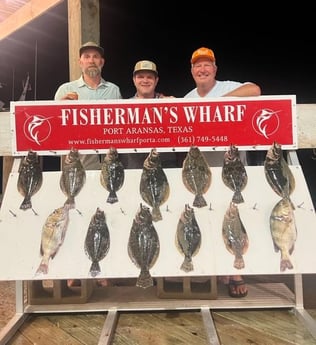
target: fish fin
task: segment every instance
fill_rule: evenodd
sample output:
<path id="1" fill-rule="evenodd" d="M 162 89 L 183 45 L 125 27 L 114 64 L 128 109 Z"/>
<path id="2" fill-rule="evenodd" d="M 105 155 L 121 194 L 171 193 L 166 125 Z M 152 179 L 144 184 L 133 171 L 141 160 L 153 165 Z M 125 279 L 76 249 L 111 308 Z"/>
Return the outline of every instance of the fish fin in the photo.
<path id="1" fill-rule="evenodd" d="M 118 198 L 115 192 L 116 191 L 110 191 L 107 199 L 107 203 L 113 204 L 114 203 L 118 202 Z"/>
<path id="2" fill-rule="evenodd" d="M 92 263 L 89 271 L 92 277 L 96 277 L 101 271 L 99 264 L 99 262 L 97 261 L 93 261 Z"/>
<path id="3" fill-rule="evenodd" d="M 182 270 L 186 272 L 189 272 L 194 270 L 191 258 L 186 256 L 180 268 Z"/>
<path id="4" fill-rule="evenodd" d="M 289 199 L 292 209 L 295 210 L 296 208 L 294 204 L 291 199 Z"/>
<path id="5" fill-rule="evenodd" d="M 207 206 L 206 200 L 204 198 L 202 194 L 196 194 L 193 202 L 193 206 L 200 208 L 206 206 Z"/>
<path id="6" fill-rule="evenodd" d="M 239 190 L 235 191 L 232 198 L 232 202 L 236 203 L 237 204 L 243 203 L 244 201 L 244 199 L 241 193 L 241 191 L 237 191 Z"/>
<path id="7" fill-rule="evenodd" d="M 149 270 L 143 269 L 142 269 L 136 283 L 137 288 L 138 287 L 147 288 L 151 286 L 153 286 L 153 279 L 150 274 Z"/>
<path id="8" fill-rule="evenodd" d="M 20 209 L 24 210 L 32 208 L 32 205 L 30 196 L 25 196 L 24 200 L 23 201 L 20 206 Z"/>
<path id="9" fill-rule="evenodd" d="M 291 256 L 294 250 L 295 246 L 295 245 L 293 244 L 294 245 L 290 248 L 289 253 Z"/>
<path id="10" fill-rule="evenodd" d="M 152 220 L 155 222 L 162 220 L 162 215 L 159 207 L 158 206 L 154 206 L 156 207 L 153 207 L 152 212 Z"/>

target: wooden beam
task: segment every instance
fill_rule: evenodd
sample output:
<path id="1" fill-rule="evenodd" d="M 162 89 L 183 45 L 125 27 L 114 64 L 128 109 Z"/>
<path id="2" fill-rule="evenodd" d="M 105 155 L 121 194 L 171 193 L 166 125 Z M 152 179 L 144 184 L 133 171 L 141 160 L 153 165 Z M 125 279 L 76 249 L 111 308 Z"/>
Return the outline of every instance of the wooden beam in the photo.
<path id="1" fill-rule="evenodd" d="M 25 25 L 51 8 L 64 1 L 65 0 L 32 0 L 27 3 L 14 13 L 7 18 L 7 19 L 0 23 L 0 40 L 4 39 L 14 32 L 21 28 Z"/>

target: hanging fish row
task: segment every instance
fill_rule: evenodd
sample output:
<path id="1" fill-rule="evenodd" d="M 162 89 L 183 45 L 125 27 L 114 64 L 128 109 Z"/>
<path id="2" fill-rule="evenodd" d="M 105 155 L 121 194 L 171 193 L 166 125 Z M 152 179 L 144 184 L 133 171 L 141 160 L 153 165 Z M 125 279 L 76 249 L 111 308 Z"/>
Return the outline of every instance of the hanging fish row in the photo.
<path id="1" fill-rule="evenodd" d="M 153 221 L 158 221 L 162 219 L 160 208 L 169 198 L 170 188 L 167 177 L 163 169 L 160 155 L 156 149 L 152 149 L 143 163 L 143 167 L 140 181 L 139 190 L 142 198 L 152 209 Z M 193 206 L 200 208 L 208 205 L 203 195 L 209 190 L 212 179 L 212 175 L 211 170 L 203 154 L 198 147 L 191 147 L 188 152 L 183 162 L 182 169 L 182 178 L 184 186 L 194 195 Z M 86 179 L 86 172 L 80 160 L 79 152 L 75 149 L 71 149 L 62 162 L 62 171 L 60 179 L 60 188 L 67 198 L 65 204 L 71 208 L 75 208 L 75 198 L 84 186 Z M 18 185 L 18 190 L 24 198 L 22 203 L 19 208 L 25 210 L 32 208 L 31 198 L 41 188 L 43 180 L 43 176 L 38 155 L 34 151 L 30 151 L 27 156 L 22 159 L 19 170 Z M 115 148 L 110 148 L 105 156 L 101 166 L 100 179 L 100 183 L 109 193 L 106 201 L 111 204 L 118 202 L 117 192 L 123 187 L 125 175 L 124 172 L 124 167 Z M 247 176 L 245 168 L 240 160 L 238 150 L 235 146 L 231 145 L 230 149 L 225 153 L 222 177 L 225 185 L 234 191 L 233 201 L 237 203 L 244 202 L 241 193 L 247 182 Z"/>
<path id="2" fill-rule="evenodd" d="M 292 203 L 289 199 L 295 184 L 293 176 L 283 157 L 280 145 L 275 143 L 267 153 L 265 164 L 265 172 L 268 182 L 282 199 L 274 208 L 270 217 L 270 228 L 275 250 L 281 252 L 281 260 L 280 269 L 293 268 L 289 257 L 293 252 L 296 239 L 296 229 Z M 53 211 L 43 226 L 41 247 L 42 261 L 38 269 L 38 273 L 47 273 L 49 259 L 55 256 L 64 239 L 69 220 L 69 209 L 75 208 L 75 198 L 85 183 L 86 175 L 79 158 L 79 152 L 73 148 L 65 158 L 60 183 L 60 187 L 67 197 L 64 206 Z M 234 193 L 229 207 L 225 215 L 222 231 L 226 247 L 235 257 L 234 267 L 241 269 L 244 265 L 242 256 L 246 251 L 249 245 L 246 231 L 240 219 L 237 204 L 243 202 L 241 192 L 247 184 L 247 174 L 245 168 L 240 160 L 237 147 L 231 145 L 224 157 L 222 176 L 224 182 Z M 153 221 L 161 220 L 160 206 L 168 199 L 170 190 L 167 178 L 162 168 L 159 154 L 154 148 L 145 160 L 140 185 L 140 193 L 144 201 L 152 207 L 151 217 L 147 215 L 145 219 Z M 191 147 L 183 163 L 182 174 L 183 183 L 190 192 L 195 195 L 193 203 L 194 207 L 202 207 L 206 205 L 203 195 L 209 189 L 211 182 L 211 171 L 203 155 L 197 147 Z M 92 262 L 90 274 L 95 277 L 100 271 L 98 261 L 105 257 L 109 249 L 110 243 L 110 238 L 105 219 L 104 212 L 98 208 L 90 223 L 85 244 L 85 252 Z M 198 252 L 201 242 L 201 233 L 194 217 L 193 209 L 187 204 L 178 224 L 176 240 L 178 248 L 183 254 L 185 258 L 181 268 L 186 272 L 193 270 L 192 257 Z M 21 193 L 25 197 L 21 205 L 21 209 L 27 209 L 31 207 L 31 196 L 38 191 L 42 183 L 42 176 L 38 158 L 35 152 L 30 151 L 28 155 L 21 163 L 19 171 L 18 188 Z M 105 157 L 101 170 L 100 179 L 102 186 L 109 191 L 108 202 L 113 203 L 118 201 L 116 193 L 122 186 L 124 182 L 124 168 L 118 157 L 117 151 L 112 147 Z M 129 254 L 135 264 L 141 268 L 141 272 L 139 286 L 147 285 L 151 280 L 148 276 L 151 265 L 147 265 L 146 269 L 137 263 L 135 251 L 129 248 Z M 134 227 L 138 230 L 144 215 L 139 214 Z M 140 209 L 143 214 L 149 210 L 142 204 Z M 147 224 L 140 232 L 143 239 Z M 95 240 L 99 241 L 96 246 Z M 159 248 L 159 237 L 157 245 Z"/>
<path id="3" fill-rule="evenodd" d="M 153 286 L 153 279 L 149 271 L 154 265 L 158 258 L 160 251 L 160 243 L 158 234 L 153 224 L 152 215 L 149 208 L 145 205 L 141 204 L 133 220 L 129 235 L 127 251 L 131 260 L 140 270 L 136 286 L 144 288 Z M 56 209 L 48 216 L 42 228 L 40 251 L 42 259 L 35 274 L 47 274 L 49 270 L 49 261 L 55 257 L 63 243 L 66 235 L 69 223 L 69 204 L 66 204 Z M 91 218 L 84 242 L 84 251 L 91 262 L 89 273 L 93 278 L 101 274 L 100 261 L 104 259 L 108 253 L 110 248 L 110 232 L 106 220 L 105 212 L 98 208 Z M 185 205 L 185 209 L 180 217 L 176 231 L 176 239 L 177 247 L 184 256 L 184 261 L 180 268 L 186 272 L 193 271 L 192 257 L 198 253 L 201 243 L 201 234 L 199 226 L 195 218 L 194 211 L 189 205 Z"/>

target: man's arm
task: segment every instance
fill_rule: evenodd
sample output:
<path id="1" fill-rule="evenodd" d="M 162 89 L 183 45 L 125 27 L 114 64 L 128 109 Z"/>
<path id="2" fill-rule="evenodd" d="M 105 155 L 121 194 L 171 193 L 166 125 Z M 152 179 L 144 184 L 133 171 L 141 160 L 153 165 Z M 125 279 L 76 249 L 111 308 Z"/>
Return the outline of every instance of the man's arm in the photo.
<path id="1" fill-rule="evenodd" d="M 233 96 L 240 97 L 259 96 L 261 95 L 261 91 L 260 87 L 256 84 L 254 83 L 248 82 L 246 83 L 245 83 L 239 87 L 223 95 L 223 97 Z"/>

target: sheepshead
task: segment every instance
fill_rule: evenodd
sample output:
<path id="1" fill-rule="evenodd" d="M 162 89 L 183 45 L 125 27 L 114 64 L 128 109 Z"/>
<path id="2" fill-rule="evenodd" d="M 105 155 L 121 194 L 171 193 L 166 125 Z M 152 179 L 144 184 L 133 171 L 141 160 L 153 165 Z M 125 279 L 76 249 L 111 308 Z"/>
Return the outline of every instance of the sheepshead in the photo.
<path id="1" fill-rule="evenodd" d="M 200 208 L 207 205 L 204 195 L 208 190 L 211 184 L 212 176 L 210 168 L 203 154 L 197 146 L 191 146 L 183 162 L 182 171 L 182 179 L 185 186 L 195 197 L 193 202 L 193 206 Z"/>
<path id="2" fill-rule="evenodd" d="M 283 198 L 289 198 L 293 191 L 295 187 L 295 180 L 293 174 L 288 165 L 283 155 L 282 149 L 280 144 L 274 142 L 267 152 L 264 163 L 264 170 L 266 179 L 268 183 L 271 187 L 277 194 Z"/>
<path id="3" fill-rule="evenodd" d="M 146 158 L 143 164 L 143 168 L 141 176 L 140 185 L 140 193 L 142 198 L 148 205 L 152 207 L 152 220 L 155 222 L 162 220 L 162 216 L 161 212 L 160 207 L 169 197 L 170 192 L 170 188 L 168 180 L 166 175 L 162 167 L 160 155 L 156 149 L 152 149 L 148 156 Z"/>
<path id="4" fill-rule="evenodd" d="M 245 254 L 248 249 L 249 243 L 248 235 L 240 217 L 238 206 L 239 205 L 231 201 L 230 204 L 225 213 L 222 226 L 222 235 L 226 248 L 229 252 L 235 256 L 234 263 L 234 267 L 238 269 L 244 268 L 245 266 L 243 255 Z"/>
<path id="5" fill-rule="evenodd" d="M 194 267 L 192 261 L 192 257 L 196 255 L 200 249 L 201 243 L 201 232 L 194 213 L 194 209 L 187 204 L 186 204 L 178 222 L 176 234 L 176 245 L 178 249 L 184 256 L 184 260 L 180 268 L 184 271 L 187 272 L 193 271 Z"/>
<path id="6" fill-rule="evenodd" d="M 118 202 L 118 198 L 116 192 L 123 186 L 124 180 L 124 167 L 122 163 L 119 158 L 118 151 L 114 148 L 110 148 L 104 158 L 103 162 L 101 166 L 100 180 L 101 184 L 109 193 L 107 200 L 108 203 L 112 204 Z"/>
<path id="7" fill-rule="evenodd" d="M 56 209 L 48 216 L 42 228 L 41 241 L 40 252 L 42 259 L 36 273 L 39 274 L 47 274 L 48 272 L 49 260 L 54 258 L 64 241 L 69 222 L 69 205 L 65 205 Z"/>
<path id="8" fill-rule="evenodd" d="M 26 156 L 22 158 L 19 166 L 18 175 L 17 188 L 20 193 L 24 198 L 20 206 L 20 209 L 24 210 L 32 208 L 32 203 L 31 199 L 34 194 L 38 192 L 42 185 L 43 179 L 43 175 L 41 166 L 39 158 L 36 152 L 30 150 Z"/>
<path id="9" fill-rule="evenodd" d="M 243 191 L 247 183 L 248 179 L 247 173 L 245 167 L 240 158 L 238 148 L 234 145 L 230 145 L 230 147 L 224 154 L 224 158 L 222 170 L 222 179 L 225 185 L 229 188 L 234 192 L 232 199 L 233 202 L 238 204 L 245 202 L 241 192 Z"/>
<path id="10" fill-rule="evenodd" d="M 105 212 L 98 207 L 95 213 L 92 217 L 89 225 L 84 244 L 84 249 L 87 256 L 92 262 L 89 272 L 93 278 L 94 277 L 97 276 L 101 271 L 99 263 L 102 259 L 104 259 L 108 252 L 110 247 L 110 236 L 108 227 L 106 221 Z"/>
<path id="11" fill-rule="evenodd" d="M 140 207 L 135 216 L 130 232 L 128 243 L 128 254 L 133 263 L 140 269 L 140 273 L 137 279 L 136 286 L 146 288 L 153 286 L 153 279 L 150 273 L 150 270 L 154 265 L 159 255 L 160 249 L 160 243 L 158 235 L 152 221 L 152 215 L 149 208 L 147 206 L 140 204 Z"/>
<path id="12" fill-rule="evenodd" d="M 71 149 L 69 153 L 65 156 L 62 168 L 62 173 L 60 179 L 60 187 L 63 192 L 67 197 L 66 202 L 65 200 L 65 205 L 69 205 L 70 208 L 75 208 L 75 198 L 79 193 L 82 189 L 85 183 L 86 179 L 86 173 L 80 160 L 79 153 L 77 149 Z"/>
<path id="13" fill-rule="evenodd" d="M 295 222 L 295 218 L 292 203 L 289 198 L 282 198 L 274 207 L 271 213 L 270 218 L 270 229 L 272 237 L 275 252 L 281 252 L 280 266 L 280 270 L 284 271 L 287 269 L 292 269 L 293 267 L 290 257 L 294 250 L 295 244 L 297 237 L 297 230 Z"/>

